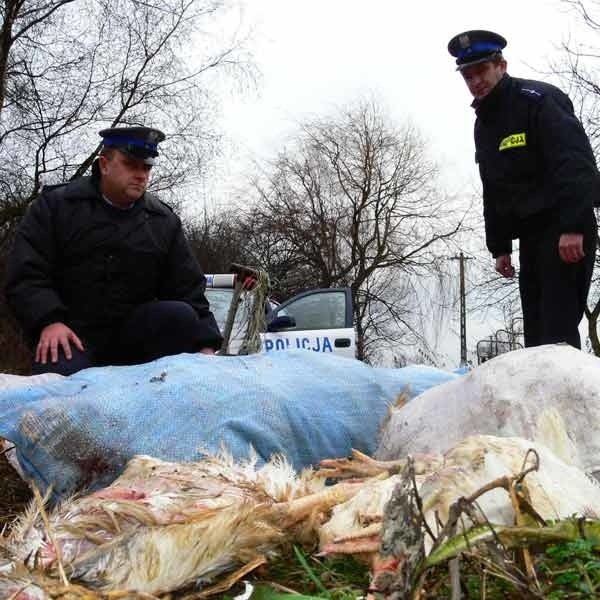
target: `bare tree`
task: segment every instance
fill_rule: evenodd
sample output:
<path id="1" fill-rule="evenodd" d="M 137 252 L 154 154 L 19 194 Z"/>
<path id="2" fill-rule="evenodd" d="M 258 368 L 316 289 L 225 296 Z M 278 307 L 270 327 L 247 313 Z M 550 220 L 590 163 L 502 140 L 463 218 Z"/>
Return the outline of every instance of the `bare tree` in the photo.
<path id="1" fill-rule="evenodd" d="M 271 164 L 268 173 L 254 182 L 257 198 L 251 209 L 255 233 L 270 237 L 273 257 L 284 256 L 288 267 L 295 277 L 299 271 L 303 282 L 324 287 L 347 286 L 351 288 L 359 359 L 372 360 L 385 343 L 389 347 L 400 342 L 413 343 L 419 336 L 410 313 L 418 311 L 413 279 L 437 269 L 440 248 L 451 240 L 460 227 L 460 220 L 452 217 L 445 198 L 436 189 L 435 168 L 426 156 L 424 144 L 413 127 L 396 128 L 375 101 L 363 101 L 332 116 L 305 123 L 297 136 Z"/>
<path id="2" fill-rule="evenodd" d="M 505 321 L 504 315 L 520 311 L 520 299 L 518 279 L 518 257 L 514 263 L 517 272 L 513 278 L 505 278 L 495 271 L 495 261 L 487 249 L 471 245 L 471 251 L 468 256 L 473 259 L 469 265 L 467 278 L 468 298 L 470 310 L 483 315 L 493 314 L 495 320 Z M 481 239 L 483 242 L 483 222 L 477 228 L 481 233 Z"/>
<path id="3" fill-rule="evenodd" d="M 44 183 L 60 182 L 84 174 L 90 166 L 98 149 L 97 130 L 121 124 L 152 124 L 167 131 L 166 153 L 154 185 L 163 192 L 183 183 L 197 183 L 215 149 L 218 135 L 213 124 L 215 111 L 213 71 L 228 71 L 239 81 L 252 76 L 252 67 L 244 47 L 245 38 L 211 40 L 207 32 L 202 40 L 195 37 L 196 32 L 206 30 L 226 4 L 217 0 L 79 0 L 31 25 L 27 34 L 15 39 L 8 56 L 5 99 L 0 127 L 0 225 L 19 217 Z M 26 18 L 29 2 L 16 2 L 16 23 Z M 66 3 L 46 2 L 47 6 Z"/>
<path id="4" fill-rule="evenodd" d="M 188 201 L 199 196 L 199 184 L 218 148 L 219 136 L 216 121 L 218 106 L 216 91 L 226 80 L 240 86 L 253 83 L 255 71 L 247 49 L 247 36 L 241 26 L 230 34 L 224 34 L 218 20 L 229 15 L 230 0 L 4 0 L 0 37 L 0 77 L 2 96 L 0 119 L 0 267 L 16 225 L 43 185 L 63 182 L 86 173 L 99 150 L 97 131 L 117 125 L 151 125 L 162 129 L 168 136 L 151 186 L 170 202 Z M 0 332 L 9 327 L 4 308 L 0 301 Z"/>
<path id="5" fill-rule="evenodd" d="M 249 235 L 244 223 L 240 219 L 239 215 L 234 209 L 226 210 L 210 210 L 205 207 L 201 214 L 193 219 L 188 220 L 186 224 L 186 236 L 202 268 L 205 273 L 228 273 L 232 263 L 255 265 L 258 262 L 249 257 L 247 250 Z"/>
<path id="6" fill-rule="evenodd" d="M 5 0 L 0 8 L 0 13 L 2 21 L 0 27 L 0 115 L 4 104 L 6 81 L 11 78 L 19 67 L 13 60 L 12 65 L 10 59 L 15 50 L 15 46 L 19 46 L 18 51 L 31 46 L 35 32 L 48 25 L 56 12 L 66 5 L 75 1 L 73 0 Z"/>

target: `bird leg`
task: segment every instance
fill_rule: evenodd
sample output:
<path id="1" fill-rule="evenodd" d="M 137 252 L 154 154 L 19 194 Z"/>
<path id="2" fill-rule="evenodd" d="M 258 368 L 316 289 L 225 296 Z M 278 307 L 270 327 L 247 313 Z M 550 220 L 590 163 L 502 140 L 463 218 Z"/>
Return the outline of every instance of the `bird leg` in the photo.
<path id="1" fill-rule="evenodd" d="M 362 482 L 347 482 L 328 487 L 322 491 L 279 504 L 274 507 L 279 512 L 279 516 L 283 519 L 287 527 L 292 525 L 308 517 L 315 512 L 326 512 L 336 505 L 345 502 L 354 496 L 363 486 Z"/>
<path id="2" fill-rule="evenodd" d="M 352 449 L 352 453 L 350 458 L 333 459 L 325 459 L 319 462 L 319 470 L 314 474 L 320 477 L 340 479 L 357 478 L 366 478 L 375 476 L 392 471 L 397 472 L 406 464 L 406 460 L 392 461 L 378 461 L 355 449 Z"/>
<path id="3" fill-rule="evenodd" d="M 321 461 L 315 475 L 319 477 L 339 479 L 360 478 L 365 478 L 383 475 L 391 476 L 400 473 L 407 464 L 407 459 L 402 459 L 391 461 L 380 461 L 372 458 L 353 448 L 351 458 L 331 459 L 325 459 Z M 436 455 L 418 454 L 413 457 L 415 473 L 420 475 L 442 466 L 442 458 Z"/>
<path id="4" fill-rule="evenodd" d="M 323 546 L 319 555 L 338 554 L 362 554 L 366 553 L 371 554 L 378 552 L 380 544 L 380 536 L 382 525 L 381 523 L 374 523 L 366 527 L 359 532 L 352 533 L 345 536 L 340 536 Z"/>

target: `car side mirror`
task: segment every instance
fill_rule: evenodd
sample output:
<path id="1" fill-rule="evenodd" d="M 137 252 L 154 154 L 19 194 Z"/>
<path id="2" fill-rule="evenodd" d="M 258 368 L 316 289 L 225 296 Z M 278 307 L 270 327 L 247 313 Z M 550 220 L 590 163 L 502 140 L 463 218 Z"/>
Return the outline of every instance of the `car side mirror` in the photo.
<path id="1" fill-rule="evenodd" d="M 286 329 L 292 328 L 296 326 L 296 322 L 294 318 L 290 316 L 285 315 L 281 315 L 273 319 L 267 326 L 267 332 L 277 332 Z"/>

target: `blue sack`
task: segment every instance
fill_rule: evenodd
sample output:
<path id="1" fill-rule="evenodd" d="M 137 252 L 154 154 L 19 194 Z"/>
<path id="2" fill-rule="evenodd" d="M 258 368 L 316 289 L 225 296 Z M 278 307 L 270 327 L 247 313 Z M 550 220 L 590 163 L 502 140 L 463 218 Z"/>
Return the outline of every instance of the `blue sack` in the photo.
<path id="1" fill-rule="evenodd" d="M 130 458 L 138 453 L 174 461 L 191 461 L 224 448 L 237 459 L 248 457 L 251 445 L 264 462 L 276 453 L 283 454 L 296 469 L 317 464 L 321 459 L 347 456 L 353 447 L 371 455 L 377 447 L 380 424 L 397 395 L 406 389 L 412 398 L 432 386 L 460 376 L 430 367 L 408 367 L 400 369 L 373 368 L 354 360 L 300 350 L 296 351 L 228 357 L 185 354 L 163 358 L 144 365 L 90 368 L 68 377 L 36 385 L 25 385 L 0 392 L 0 435 L 16 444 L 18 459 L 26 475 L 43 491 L 52 486 L 55 500 L 81 489 L 94 489 L 107 485 L 119 475 Z"/>

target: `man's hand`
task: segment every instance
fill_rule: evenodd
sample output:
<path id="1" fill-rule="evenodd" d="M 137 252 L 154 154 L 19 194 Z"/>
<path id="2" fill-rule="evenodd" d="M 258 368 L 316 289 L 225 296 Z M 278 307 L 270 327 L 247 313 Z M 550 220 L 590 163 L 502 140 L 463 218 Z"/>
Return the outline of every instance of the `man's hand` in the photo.
<path id="1" fill-rule="evenodd" d="M 511 278 L 515 275 L 515 270 L 511 262 L 511 254 L 499 255 L 501 256 L 496 257 L 496 263 L 495 268 L 497 272 L 506 278 Z"/>
<path id="2" fill-rule="evenodd" d="M 36 349 L 35 361 L 46 365 L 48 358 L 48 351 L 50 351 L 50 356 L 51 362 L 56 363 L 58 360 L 58 351 L 59 345 L 63 350 L 65 355 L 68 360 L 72 359 L 72 354 L 70 345 L 71 341 L 80 351 L 84 350 L 83 344 L 75 333 L 67 326 L 61 322 L 57 322 L 49 325 L 42 329 L 39 342 Z"/>
<path id="3" fill-rule="evenodd" d="M 198 351 L 202 354 L 209 355 L 213 355 L 215 354 L 215 350 L 212 348 L 210 348 L 206 347 L 208 348 L 203 348 Z"/>
<path id="4" fill-rule="evenodd" d="M 583 234 L 577 233 L 564 233 L 560 236 L 559 243 L 559 254 L 564 263 L 575 263 L 584 258 L 585 254 L 583 248 Z"/>

